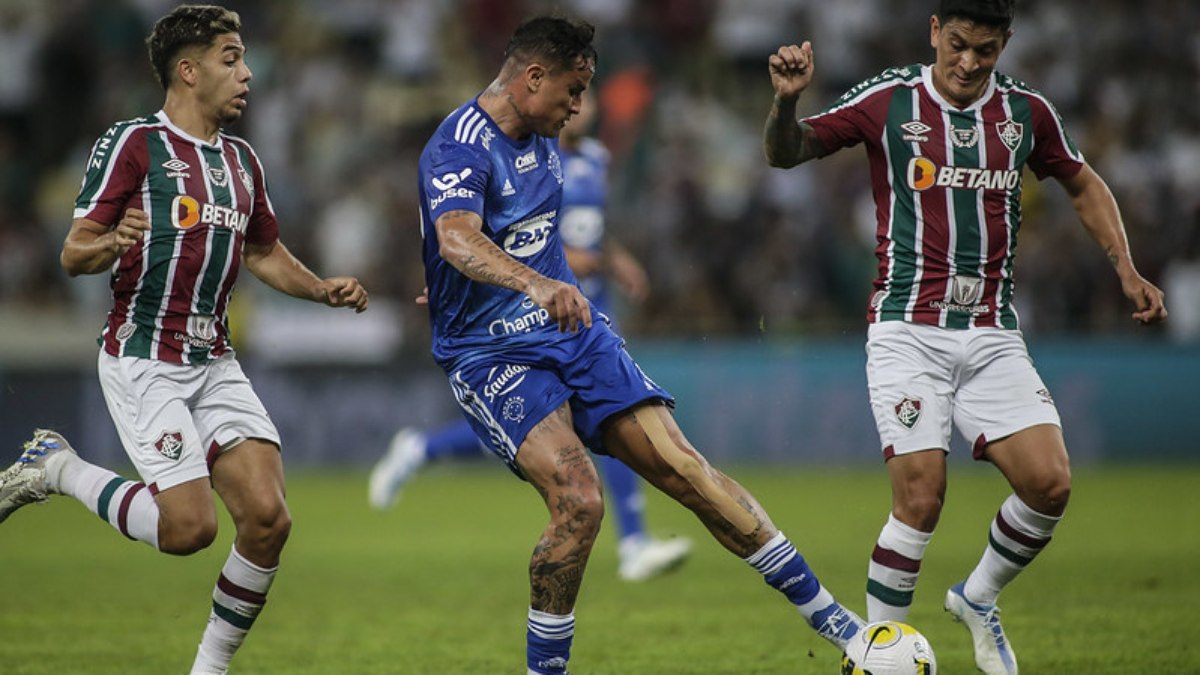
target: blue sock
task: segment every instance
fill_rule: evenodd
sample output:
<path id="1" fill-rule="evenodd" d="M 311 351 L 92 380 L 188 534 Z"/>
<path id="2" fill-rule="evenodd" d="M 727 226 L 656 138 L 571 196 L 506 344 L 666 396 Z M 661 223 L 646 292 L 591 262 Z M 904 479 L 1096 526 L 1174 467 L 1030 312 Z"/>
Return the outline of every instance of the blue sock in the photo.
<path id="1" fill-rule="evenodd" d="M 574 629 L 574 619 L 573 612 L 566 615 L 556 615 L 538 611 L 530 608 L 528 613 L 527 636 L 527 661 L 528 673 L 539 675 L 561 675 L 567 673 L 567 668 Z"/>
<path id="2" fill-rule="evenodd" d="M 618 534 L 620 539 L 643 536 L 645 532 L 644 517 L 645 501 L 638 475 L 620 460 L 606 455 L 597 455 L 604 481 L 608 489 L 607 504 L 615 510 L 618 521 Z"/>
<path id="3" fill-rule="evenodd" d="M 437 461 L 449 457 L 472 457 L 479 456 L 482 452 L 482 445 L 469 423 L 465 420 L 461 420 L 442 427 L 431 432 L 426 435 L 426 459 L 432 461 Z"/>
<path id="4" fill-rule="evenodd" d="M 822 589 L 821 585 L 816 576 L 789 540 L 780 532 L 757 552 L 745 560 L 763 575 L 766 583 L 783 593 L 797 608 L 803 608 L 816 598 Z"/>

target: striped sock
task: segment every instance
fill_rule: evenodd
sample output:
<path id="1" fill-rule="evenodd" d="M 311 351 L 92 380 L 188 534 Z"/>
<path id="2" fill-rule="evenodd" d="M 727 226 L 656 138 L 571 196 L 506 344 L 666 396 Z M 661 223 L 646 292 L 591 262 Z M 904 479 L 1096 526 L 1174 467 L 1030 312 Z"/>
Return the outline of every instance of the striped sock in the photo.
<path id="1" fill-rule="evenodd" d="M 531 607 L 528 613 L 527 636 L 527 675 L 540 675 L 565 674 L 570 655 L 570 651 L 574 630 L 574 617 L 573 612 L 566 615 L 555 615 L 535 610 Z"/>
<path id="2" fill-rule="evenodd" d="M 262 568 L 245 559 L 234 547 L 226 561 L 213 592 L 212 610 L 192 669 L 192 673 L 225 673 L 233 657 L 266 602 L 266 596 L 278 568 Z"/>
<path id="3" fill-rule="evenodd" d="M 906 621 L 925 550 L 932 538 L 932 533 L 922 532 L 903 523 L 890 514 L 888 520 L 882 529 L 870 559 L 868 574 L 866 601 L 870 621 L 892 620 L 902 622 Z"/>
<path id="4" fill-rule="evenodd" d="M 61 493 L 75 498 L 106 522 L 130 539 L 144 542 L 157 549 L 158 539 L 159 510 L 151 492 L 144 483 L 128 480 L 109 470 L 89 463 L 72 454 L 59 452 L 48 469 L 58 472 L 53 485 Z"/>
<path id="5" fill-rule="evenodd" d="M 744 560 L 763 576 L 766 583 L 782 593 L 794 604 L 807 622 L 812 623 L 814 614 L 827 608 L 835 602 L 833 597 L 820 583 L 815 574 L 785 535 L 781 531 L 757 552 Z"/>
<path id="6" fill-rule="evenodd" d="M 964 595 L 973 602 L 980 604 L 994 604 L 999 592 L 1030 564 L 1049 542 L 1061 517 L 1048 516 L 1034 511 L 1026 505 L 1015 494 L 1009 496 L 1001 506 L 990 527 L 988 544 L 979 563 L 966 580 L 964 587 Z"/>

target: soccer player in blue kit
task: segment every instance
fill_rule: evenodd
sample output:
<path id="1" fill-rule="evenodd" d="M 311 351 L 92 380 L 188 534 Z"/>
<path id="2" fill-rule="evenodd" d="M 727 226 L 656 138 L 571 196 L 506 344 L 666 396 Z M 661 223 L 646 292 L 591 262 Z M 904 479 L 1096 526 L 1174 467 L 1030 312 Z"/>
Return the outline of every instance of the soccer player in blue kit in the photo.
<path id="1" fill-rule="evenodd" d="M 559 151 L 564 178 L 560 228 L 569 266 L 576 275 L 581 289 L 596 311 L 611 318 L 612 286 L 618 286 L 632 301 L 639 301 L 647 294 L 649 285 L 644 270 L 628 251 L 606 233 L 605 216 L 609 154 L 601 142 L 586 135 L 597 109 L 593 96 L 582 99 L 580 112 L 571 118 L 559 135 Z M 645 501 L 642 483 L 632 470 L 610 455 L 597 456 L 606 490 L 605 501 L 618 521 L 618 577 L 626 581 L 643 581 L 677 568 L 690 555 L 691 541 L 685 537 L 655 538 L 648 533 L 644 519 Z M 401 428 L 394 436 L 385 455 L 377 462 L 370 475 L 368 495 L 371 505 L 380 511 L 392 507 L 403 485 L 426 464 L 458 458 L 483 458 L 486 450 L 469 423 L 461 418 L 425 433 L 410 427 Z"/>
<path id="2" fill-rule="evenodd" d="M 672 415 L 673 397 L 644 374 L 625 350 L 623 340 L 593 311 L 567 264 L 560 231 L 563 172 L 556 137 L 568 119 L 580 110 L 580 99 L 594 75 L 596 60 L 592 25 L 541 16 L 522 23 L 511 37 L 499 75 L 483 93 L 448 115 L 426 145 L 419 162 L 423 249 L 435 360 L 446 371 L 452 391 L 477 433 L 513 472 L 539 490 L 550 516 L 533 553 L 529 568 L 531 593 L 527 627 L 528 674 L 566 673 L 574 630 L 574 605 L 604 510 L 599 478 L 586 448 L 616 457 L 656 487 L 693 511 L 723 547 L 744 559 L 791 602 L 818 633 L 840 649 L 862 626 L 862 620 L 838 603 L 749 492 L 709 464 L 682 434 Z"/>

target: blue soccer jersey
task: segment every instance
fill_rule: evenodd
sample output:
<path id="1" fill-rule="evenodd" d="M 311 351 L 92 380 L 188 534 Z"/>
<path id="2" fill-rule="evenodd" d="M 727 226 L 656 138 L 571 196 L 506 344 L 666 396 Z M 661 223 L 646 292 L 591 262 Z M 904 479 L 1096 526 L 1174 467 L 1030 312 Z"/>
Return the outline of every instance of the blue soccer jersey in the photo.
<path id="1" fill-rule="evenodd" d="M 566 261 L 559 230 L 563 175 L 556 139 L 533 135 L 520 141 L 507 137 L 473 99 L 446 118 L 424 148 L 419 161 L 419 188 L 426 283 L 428 287 L 434 359 L 447 370 L 516 348 L 551 343 L 564 337 L 545 309 L 538 307 L 524 294 L 498 286 L 472 281 L 440 257 L 435 222 L 444 213 L 463 210 L 479 214 L 483 221 L 482 232 L 506 253 L 544 276 L 570 283 L 577 283 Z"/>
<path id="2" fill-rule="evenodd" d="M 607 199 L 607 173 L 609 154 L 601 143 L 593 139 L 584 139 L 574 151 L 560 146 L 564 177 L 560 225 L 562 240 L 567 246 L 602 255 L 605 232 L 605 210 Z M 606 275 L 602 271 L 578 277 L 581 290 L 600 312 L 611 315 Z"/>

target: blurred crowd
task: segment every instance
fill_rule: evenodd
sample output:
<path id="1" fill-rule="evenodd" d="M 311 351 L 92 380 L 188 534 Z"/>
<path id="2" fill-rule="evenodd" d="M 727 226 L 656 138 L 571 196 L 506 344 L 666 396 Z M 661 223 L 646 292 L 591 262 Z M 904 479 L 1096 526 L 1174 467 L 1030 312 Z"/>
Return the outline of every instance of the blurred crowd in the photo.
<path id="1" fill-rule="evenodd" d="M 862 333 L 874 263 L 874 225 L 864 153 L 857 149 L 789 171 L 768 169 L 761 148 L 761 130 L 771 99 L 766 57 L 781 44 L 812 40 L 818 81 L 801 99 L 802 113 L 817 112 L 850 87 L 890 66 L 931 61 L 928 20 L 936 0 L 556 0 L 230 0 L 224 4 L 240 13 L 253 76 L 248 113 L 230 131 L 251 141 L 262 156 L 285 242 L 321 274 L 357 274 L 377 298 L 394 298 L 411 316 L 407 330 L 422 333 L 425 310 L 410 301 L 423 287 L 415 181 L 417 155 L 443 115 L 490 83 L 514 25 L 532 13 L 556 10 L 595 23 L 600 60 L 594 89 L 602 110 L 596 133 L 613 152 L 611 230 L 645 263 L 653 290 L 647 303 L 621 310 L 626 333 L 658 337 L 818 336 Z M 1015 33 L 999 69 L 1041 90 L 1056 104 L 1076 142 L 1117 195 L 1140 271 L 1167 290 L 1171 319 L 1160 333 L 1200 341 L 1200 113 L 1200 4 L 1192 0 L 1060 0 L 1019 2 Z M 0 306 L 66 307 L 103 315 L 105 289 L 67 279 L 56 259 L 90 146 L 113 122 L 155 112 L 163 100 L 146 58 L 143 40 L 154 20 L 177 3 L 155 0 L 0 0 Z M 1129 319 L 1130 309 L 1104 256 L 1080 226 L 1061 188 L 1026 177 L 1025 224 L 1018 259 L 1018 305 L 1027 334 L 1147 334 Z"/>

